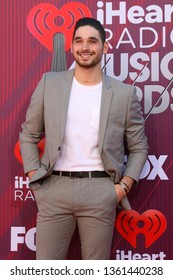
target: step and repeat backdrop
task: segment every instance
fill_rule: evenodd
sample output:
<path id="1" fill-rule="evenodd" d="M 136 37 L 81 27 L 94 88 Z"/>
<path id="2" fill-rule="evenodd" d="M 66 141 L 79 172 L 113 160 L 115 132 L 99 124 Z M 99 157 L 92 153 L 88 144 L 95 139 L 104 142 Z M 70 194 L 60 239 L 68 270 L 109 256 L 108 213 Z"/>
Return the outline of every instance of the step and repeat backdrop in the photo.
<path id="1" fill-rule="evenodd" d="M 70 50 L 70 43 L 73 29 L 76 20 L 85 16 L 97 18 L 104 25 L 109 45 L 109 52 L 103 58 L 104 71 L 109 75 L 126 83 L 135 84 L 142 107 L 146 126 L 146 131 L 150 148 L 148 158 L 141 175 L 139 184 L 129 194 L 132 210 L 119 212 L 116 221 L 110 259 L 115 260 L 164 260 L 173 259 L 173 143 L 173 44 L 173 5 L 172 0 L 163 0 L 99 1 L 85 0 L 81 1 L 41 0 L 0 0 L 1 22 L 0 26 L 1 32 L 1 62 L 0 81 L 1 151 L 0 222 L 0 259 L 8 260 L 13 259 L 35 259 L 35 244 L 37 208 L 32 192 L 28 186 L 28 180 L 23 171 L 18 139 L 21 128 L 32 93 L 43 73 L 51 70 L 53 57 L 53 37 L 58 32 L 64 34 L 67 69 L 74 67 L 74 62 Z M 76 260 L 81 259 L 79 238 L 77 228 L 71 242 L 67 258 Z M 44 148 L 44 139 L 39 144 L 40 156 Z M 125 165 L 127 157 L 123 158 Z"/>

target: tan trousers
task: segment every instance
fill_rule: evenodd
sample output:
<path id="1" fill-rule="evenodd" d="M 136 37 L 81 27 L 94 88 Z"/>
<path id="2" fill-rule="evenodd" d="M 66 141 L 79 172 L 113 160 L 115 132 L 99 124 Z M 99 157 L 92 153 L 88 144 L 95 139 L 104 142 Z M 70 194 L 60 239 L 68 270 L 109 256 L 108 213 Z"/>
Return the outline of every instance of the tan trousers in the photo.
<path id="1" fill-rule="evenodd" d="M 82 258 L 84 260 L 98 260 L 109 259 L 113 232 L 115 219 L 117 201 L 117 197 L 114 185 L 110 178 L 76 178 L 61 177 L 54 175 L 47 177 L 41 187 L 34 191 L 35 198 L 38 208 L 36 240 L 36 247 L 37 259 L 41 260 L 56 260 L 54 259 L 64 260 L 66 256 L 71 239 L 77 223 L 80 238 Z"/>

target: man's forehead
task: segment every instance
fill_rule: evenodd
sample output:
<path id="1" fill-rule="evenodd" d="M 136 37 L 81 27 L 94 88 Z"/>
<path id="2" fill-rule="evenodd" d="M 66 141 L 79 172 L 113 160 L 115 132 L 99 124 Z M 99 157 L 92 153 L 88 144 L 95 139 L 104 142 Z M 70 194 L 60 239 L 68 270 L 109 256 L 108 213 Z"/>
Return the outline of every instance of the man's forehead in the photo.
<path id="1" fill-rule="evenodd" d="M 78 37 L 82 37 L 82 38 L 84 37 L 89 38 L 93 37 L 97 38 L 101 37 L 99 35 L 98 29 L 97 31 L 94 27 L 88 26 L 83 26 L 81 27 L 80 27 L 76 30 L 74 38 L 75 36 L 75 38 Z"/>

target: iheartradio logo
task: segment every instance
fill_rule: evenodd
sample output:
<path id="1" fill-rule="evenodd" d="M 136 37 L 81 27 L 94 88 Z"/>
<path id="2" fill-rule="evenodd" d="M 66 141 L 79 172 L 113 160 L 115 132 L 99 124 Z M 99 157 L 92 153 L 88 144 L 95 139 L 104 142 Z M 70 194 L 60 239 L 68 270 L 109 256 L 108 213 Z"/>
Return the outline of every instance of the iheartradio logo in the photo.
<path id="1" fill-rule="evenodd" d="M 92 15 L 90 11 L 87 6 L 79 2 L 72 2 L 66 4 L 59 9 L 55 6 L 51 4 L 47 3 L 42 3 L 37 5 L 32 8 L 28 15 L 27 20 L 27 26 L 29 30 L 36 39 L 42 44 L 51 52 L 53 51 L 53 38 L 56 33 L 60 33 L 64 34 L 65 38 L 65 49 L 66 51 L 70 48 L 73 32 L 75 26 L 75 22 L 81 18 L 86 17 L 91 17 Z"/>
<path id="2" fill-rule="evenodd" d="M 147 248 L 151 246 L 164 232 L 165 231 L 167 226 L 167 222 L 165 216 L 159 211 L 153 209 L 145 211 L 141 216 L 138 212 L 137 212 L 133 210 L 125 210 L 121 212 L 120 213 L 117 217 L 115 225 L 118 231 L 126 240 L 128 242 L 135 248 L 137 247 L 137 238 L 138 234 L 143 234 L 145 237 L 145 248 Z"/>

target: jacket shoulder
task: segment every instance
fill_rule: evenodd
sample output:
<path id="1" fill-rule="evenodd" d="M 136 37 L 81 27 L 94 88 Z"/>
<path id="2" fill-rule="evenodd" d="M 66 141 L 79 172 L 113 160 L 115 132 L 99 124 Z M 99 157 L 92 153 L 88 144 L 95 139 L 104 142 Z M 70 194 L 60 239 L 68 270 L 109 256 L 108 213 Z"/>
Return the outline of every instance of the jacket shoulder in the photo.
<path id="1" fill-rule="evenodd" d="M 63 71 L 61 72 L 45 72 L 43 75 L 44 78 L 47 79 L 63 78 L 64 77 L 67 75 L 67 71 Z"/>
<path id="2" fill-rule="evenodd" d="M 130 84 L 125 83 L 117 79 L 110 77 L 112 76 L 105 75 L 106 83 L 110 85 L 108 86 L 112 86 L 111 87 L 120 89 L 124 91 L 132 91 L 134 88 L 135 87 Z"/>

